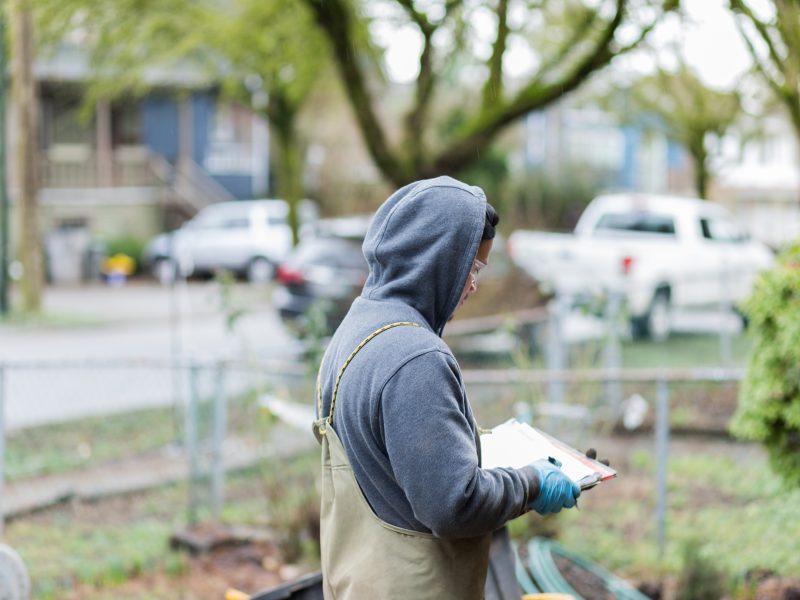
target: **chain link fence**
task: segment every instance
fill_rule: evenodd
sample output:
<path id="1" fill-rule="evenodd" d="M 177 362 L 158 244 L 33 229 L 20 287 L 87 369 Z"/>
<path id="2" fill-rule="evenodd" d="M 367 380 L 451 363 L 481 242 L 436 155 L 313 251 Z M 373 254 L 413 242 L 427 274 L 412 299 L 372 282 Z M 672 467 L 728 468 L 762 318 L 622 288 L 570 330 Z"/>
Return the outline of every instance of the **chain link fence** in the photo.
<path id="1" fill-rule="evenodd" d="M 146 488 L 169 480 L 189 481 L 186 520 L 218 519 L 223 506 L 226 472 L 251 465 L 262 458 L 286 456 L 314 446 L 309 426 L 301 435 L 298 423 L 269 427 L 275 420 L 264 412 L 260 398 L 268 395 L 313 411 L 313 377 L 304 365 L 238 361 L 164 361 L 144 360 L 0 362 L 0 404 L 4 417 L 1 446 L 5 477 L 0 495 L 4 518 L 17 516 L 74 495 L 99 496 Z M 670 432 L 685 426 L 724 432 L 742 373 L 742 369 L 613 369 L 553 370 L 521 369 L 465 370 L 463 374 L 478 421 L 483 427 L 496 425 L 513 415 L 532 422 L 578 447 L 595 432 L 609 432 L 618 427 L 644 430 L 651 436 L 654 454 L 655 528 L 659 549 L 665 545 L 667 510 L 667 473 Z"/>
<path id="2" fill-rule="evenodd" d="M 4 415 L 1 431 L 5 486 L 0 493 L 4 517 L 13 517 L 74 496 L 98 496 L 140 489 L 174 480 L 189 478 L 188 520 L 197 520 L 200 507 L 208 507 L 213 518 L 218 516 L 222 503 L 225 471 L 250 465 L 279 442 L 265 437 L 267 420 L 257 401 L 262 393 L 299 401 L 312 397 L 311 381 L 303 367 L 272 362 L 219 361 L 95 360 L 41 360 L 26 362 L 0 362 L 0 414 Z"/>

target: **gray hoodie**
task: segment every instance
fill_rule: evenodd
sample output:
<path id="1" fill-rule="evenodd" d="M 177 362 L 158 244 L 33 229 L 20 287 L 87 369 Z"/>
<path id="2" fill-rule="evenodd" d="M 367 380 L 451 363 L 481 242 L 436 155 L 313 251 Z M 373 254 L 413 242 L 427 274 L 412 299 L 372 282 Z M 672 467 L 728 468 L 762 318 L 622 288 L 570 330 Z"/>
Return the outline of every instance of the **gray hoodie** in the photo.
<path id="1" fill-rule="evenodd" d="M 469 537 L 493 531 L 525 511 L 531 485 L 537 483 L 533 469 L 481 469 L 475 440 L 476 426 L 456 359 L 440 335 L 455 310 L 482 237 L 486 200 L 482 190 L 446 177 L 412 183 L 398 190 L 378 209 L 362 247 L 371 271 L 363 290 L 336 331 L 325 354 L 321 376 L 323 414 L 327 415 L 337 372 L 357 345 L 380 326 L 399 321 L 414 321 L 422 327 L 396 327 L 377 336 L 356 355 L 342 377 L 335 406 L 333 426 L 343 444 L 359 484 L 372 509 L 383 520 L 393 525 L 446 537 Z"/>

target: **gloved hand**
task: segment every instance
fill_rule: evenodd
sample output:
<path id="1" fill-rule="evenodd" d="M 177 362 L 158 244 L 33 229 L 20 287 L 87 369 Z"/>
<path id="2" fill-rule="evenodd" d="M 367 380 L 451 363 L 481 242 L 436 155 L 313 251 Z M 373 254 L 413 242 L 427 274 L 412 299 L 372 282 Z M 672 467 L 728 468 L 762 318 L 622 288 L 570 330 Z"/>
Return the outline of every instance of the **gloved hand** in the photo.
<path id="1" fill-rule="evenodd" d="M 577 505 L 577 499 L 581 493 L 580 487 L 569 479 L 556 465 L 545 459 L 541 459 L 529 464 L 536 471 L 539 481 L 539 494 L 527 505 L 540 514 L 557 513 L 563 508 L 571 508 Z"/>

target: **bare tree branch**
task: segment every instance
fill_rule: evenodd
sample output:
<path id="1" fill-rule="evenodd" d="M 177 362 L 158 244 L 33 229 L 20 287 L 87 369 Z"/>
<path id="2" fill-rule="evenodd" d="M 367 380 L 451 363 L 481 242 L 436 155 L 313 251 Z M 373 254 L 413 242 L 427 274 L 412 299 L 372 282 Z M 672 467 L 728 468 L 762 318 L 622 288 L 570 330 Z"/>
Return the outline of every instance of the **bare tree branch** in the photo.
<path id="1" fill-rule="evenodd" d="M 569 37 L 559 50 L 551 55 L 548 61 L 541 65 L 534 81 L 538 83 L 547 79 L 548 74 L 572 52 L 579 47 L 579 43 L 584 40 L 591 29 L 599 17 L 597 10 L 589 10 L 584 13 L 581 19 L 574 28 Z"/>
<path id="2" fill-rule="evenodd" d="M 407 177 L 397 157 L 393 155 L 386 140 L 384 129 L 373 108 L 374 102 L 366 83 L 360 60 L 359 52 L 354 43 L 354 16 L 344 0 L 305 0 L 319 25 L 326 33 L 332 45 L 332 49 L 342 78 L 347 88 L 363 137 L 378 168 L 391 180 L 396 183 L 405 181 Z"/>
<path id="3" fill-rule="evenodd" d="M 731 0 L 731 5 L 735 11 L 739 12 L 747 18 L 756 29 L 768 48 L 770 56 L 775 65 L 781 72 L 785 72 L 785 65 L 783 59 L 780 55 L 768 27 L 758 18 L 744 1 L 740 0 Z"/>
<path id="4" fill-rule="evenodd" d="M 430 35 L 425 35 L 424 40 L 423 50 L 420 56 L 419 65 L 420 69 L 417 79 L 415 101 L 408 113 L 405 120 L 409 156 L 414 169 L 418 168 L 424 159 L 425 150 L 424 145 L 424 127 L 436 79 L 432 66 L 433 47 Z"/>
<path id="5" fill-rule="evenodd" d="M 500 100 L 503 95 L 503 58 L 506 48 L 507 38 L 509 33 L 508 20 L 508 0 L 497 0 L 497 17 L 498 21 L 496 37 L 493 46 L 492 54 L 489 60 L 489 75 L 484 85 L 483 92 L 482 109 L 486 109 L 494 103 Z"/>
<path id="6" fill-rule="evenodd" d="M 456 111 L 465 118 L 460 128 L 437 144 L 437 154 L 428 155 L 424 146 L 428 115 L 441 69 L 435 71 L 432 38 L 438 28 L 447 26 L 452 33 L 453 46 L 442 59 L 457 66 L 465 48 L 466 16 L 457 14 L 464 0 L 445 0 L 443 17 L 434 19 L 419 9 L 415 0 L 395 0 L 421 32 L 424 41 L 414 104 L 405 116 L 403 150 L 389 147 L 367 86 L 364 68 L 356 53 L 359 42 L 352 37 L 357 17 L 351 0 L 302 0 L 311 8 L 330 41 L 340 74 L 366 143 L 376 165 L 386 178 L 396 184 L 403 184 L 415 178 L 451 173 L 456 174 L 472 163 L 502 129 L 531 111 L 544 107 L 580 86 L 591 74 L 604 67 L 616 56 L 629 50 L 652 30 L 655 22 L 664 12 L 674 9 L 677 0 L 652 0 L 659 10 L 653 21 L 638 26 L 639 35 L 633 43 L 622 47 L 615 41 L 615 35 L 627 18 L 628 0 L 614 0 L 612 16 L 606 18 L 587 7 L 595 5 L 587 0 L 582 6 L 586 16 L 572 27 L 567 37 L 576 43 L 565 48 L 548 67 L 544 76 L 531 76 L 511 98 L 504 97 L 502 59 L 506 51 L 510 30 L 507 17 L 511 4 L 510 0 L 496 0 L 493 6 L 499 28 L 493 44 L 487 77 L 481 85 L 478 107 L 468 102 L 460 103 Z M 530 2 L 531 9 L 544 10 L 541 3 Z"/>
<path id="7" fill-rule="evenodd" d="M 419 61 L 419 74 L 416 81 L 415 101 L 408 111 L 405 120 L 405 135 L 409 157 L 413 168 L 417 168 L 424 159 L 424 126 L 436 78 L 433 72 L 433 52 L 432 37 L 439 24 L 433 25 L 425 14 L 416 9 L 412 0 L 398 0 L 399 4 L 403 7 L 420 30 L 423 37 L 423 47 Z"/>
<path id="8" fill-rule="evenodd" d="M 474 149 L 487 145 L 503 127 L 531 111 L 547 105 L 578 87 L 590 74 L 608 64 L 615 55 L 611 48 L 615 32 L 623 21 L 627 0 L 617 0 L 615 15 L 608 23 L 604 31 L 593 48 L 574 69 L 560 80 L 547 84 L 542 84 L 537 80 L 522 89 L 510 103 L 502 104 L 491 110 L 481 112 L 476 119 L 467 128 L 458 141 L 442 152 L 429 167 L 429 174 L 440 172 L 451 172 L 473 161 L 477 157 Z"/>
<path id="9" fill-rule="evenodd" d="M 763 61 L 739 20 L 735 19 L 736 26 L 747 46 L 753 60 L 755 68 L 761 75 L 769 86 L 779 96 L 783 95 L 782 85 L 778 82 L 776 82 L 774 78 Z"/>
<path id="10" fill-rule="evenodd" d="M 420 29 L 425 37 L 429 37 L 435 29 L 435 26 L 430 22 L 425 14 L 417 10 L 413 3 L 413 0 L 397 0 L 398 3 L 404 8 L 411 18 Z"/>

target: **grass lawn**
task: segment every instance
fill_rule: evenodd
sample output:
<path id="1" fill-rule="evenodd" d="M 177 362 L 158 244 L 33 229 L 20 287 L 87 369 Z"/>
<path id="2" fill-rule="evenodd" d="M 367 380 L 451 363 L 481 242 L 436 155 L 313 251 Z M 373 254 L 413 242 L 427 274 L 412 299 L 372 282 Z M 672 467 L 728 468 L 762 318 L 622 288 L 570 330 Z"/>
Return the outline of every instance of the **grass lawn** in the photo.
<path id="1" fill-rule="evenodd" d="M 83 314 L 48 312 L 32 313 L 20 311 L 13 311 L 8 314 L 0 317 L 0 331 L 4 328 L 20 330 L 51 329 L 57 328 L 90 327 L 101 326 L 107 323 L 104 319 Z"/>
<path id="2" fill-rule="evenodd" d="M 716 367 L 722 364 L 719 336 L 695 334 L 674 335 L 663 342 L 655 342 L 648 340 L 633 340 L 625 342 L 622 347 L 622 364 L 628 368 L 651 368 L 656 367 L 675 368 L 698 367 Z M 731 338 L 731 366 L 742 367 L 746 365 L 748 354 L 752 346 L 752 341 L 748 336 L 739 334 Z"/>
<path id="3" fill-rule="evenodd" d="M 160 448 L 179 439 L 177 416 L 172 408 L 142 410 L 123 414 L 88 418 L 77 421 L 23 429 L 10 432 L 6 441 L 5 472 L 7 479 L 12 481 L 42 475 L 65 472 L 103 462 L 117 460 Z"/>
<path id="4" fill-rule="evenodd" d="M 68 504 L 12 521 L 7 525 L 4 541 L 16 549 L 26 563 L 33 583 L 32 597 L 41 600 L 70 599 L 82 597 L 164 600 L 222 597 L 222 591 L 213 596 L 191 594 L 203 577 L 202 571 L 210 566 L 170 548 L 169 541 L 172 534 L 186 525 L 186 502 L 188 491 L 186 484 L 177 484 L 133 495 L 97 501 Z M 310 505 L 317 511 L 318 503 L 314 481 L 318 472 L 318 450 L 276 463 L 265 462 L 258 467 L 229 475 L 226 488 L 226 502 L 222 516 L 223 523 L 270 531 L 282 560 L 298 562 L 310 570 L 318 565 L 316 545 L 309 543 L 306 521 Z M 152 588 L 156 579 L 159 583 L 158 590 Z"/>
<path id="5" fill-rule="evenodd" d="M 161 449 L 170 444 L 182 444 L 186 417 L 184 408 L 164 407 L 86 418 L 74 421 L 14 430 L 6 435 L 5 476 L 10 481 L 50 474 L 60 473 L 136 456 Z M 259 409 L 258 399 L 261 392 L 290 397 L 295 396 L 311 398 L 310 384 L 299 382 L 292 387 L 268 385 L 228 398 L 227 432 L 240 438 L 257 440 L 263 433 L 264 412 Z M 210 439 L 213 434 L 213 407 L 209 397 L 203 397 L 198 412 L 198 434 L 201 439 Z"/>

